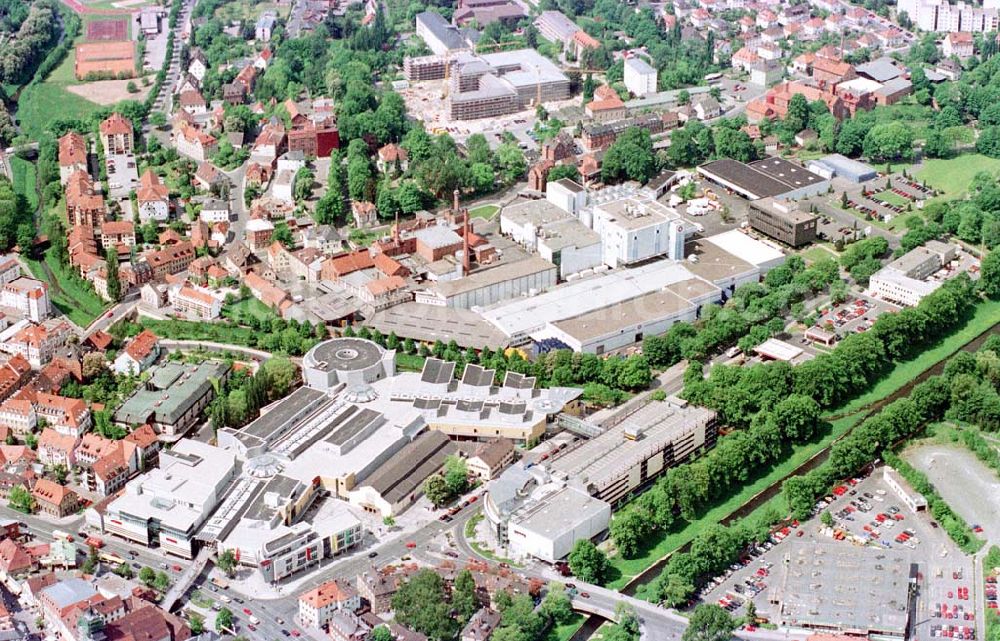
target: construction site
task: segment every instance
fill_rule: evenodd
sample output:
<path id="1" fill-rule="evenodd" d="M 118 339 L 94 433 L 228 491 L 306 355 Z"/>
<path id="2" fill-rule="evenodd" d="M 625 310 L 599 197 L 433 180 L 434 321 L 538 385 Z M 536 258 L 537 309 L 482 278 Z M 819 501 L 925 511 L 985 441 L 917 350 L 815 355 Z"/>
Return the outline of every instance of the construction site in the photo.
<path id="1" fill-rule="evenodd" d="M 482 133 L 506 130 L 510 125 L 527 123 L 526 113 L 543 103 L 552 111 L 572 105 L 570 80 L 561 68 L 531 48 L 493 53 L 476 54 L 467 50 L 451 51 L 445 54 L 405 59 L 404 70 L 411 86 L 401 91 L 409 109 L 422 114 L 425 122 L 431 129 L 456 134 Z"/>

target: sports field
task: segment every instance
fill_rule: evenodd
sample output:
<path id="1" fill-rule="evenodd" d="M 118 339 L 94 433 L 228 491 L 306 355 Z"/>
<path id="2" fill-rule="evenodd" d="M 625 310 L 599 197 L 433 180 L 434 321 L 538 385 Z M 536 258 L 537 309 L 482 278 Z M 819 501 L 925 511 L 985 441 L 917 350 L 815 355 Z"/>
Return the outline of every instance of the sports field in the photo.
<path id="1" fill-rule="evenodd" d="M 111 19 L 97 19 L 91 20 L 86 23 L 86 38 L 90 41 L 122 41 L 128 39 L 129 23 L 126 18 L 115 18 Z"/>

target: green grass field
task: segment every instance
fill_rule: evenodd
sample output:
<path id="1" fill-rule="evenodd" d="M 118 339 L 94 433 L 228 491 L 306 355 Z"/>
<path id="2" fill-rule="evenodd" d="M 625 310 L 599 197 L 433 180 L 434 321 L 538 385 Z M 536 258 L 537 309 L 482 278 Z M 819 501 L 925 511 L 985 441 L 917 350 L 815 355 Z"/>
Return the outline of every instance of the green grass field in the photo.
<path id="1" fill-rule="evenodd" d="M 106 309 L 107 305 L 86 282 L 78 278 L 74 278 L 58 263 L 53 255 L 49 254 L 44 259 L 55 278 L 51 279 L 40 261 L 36 259 L 25 259 L 35 278 L 46 282 L 50 285 L 49 295 L 54 306 L 80 327 L 86 327 Z"/>
<path id="2" fill-rule="evenodd" d="M 251 297 L 228 307 L 234 312 L 238 312 L 242 315 L 251 315 L 262 320 L 270 320 L 278 317 L 273 310 L 268 307 L 258 299 Z"/>
<path id="3" fill-rule="evenodd" d="M 13 178 L 13 187 L 16 193 L 24 196 L 33 211 L 38 208 L 38 194 L 36 186 L 37 177 L 35 164 L 17 156 L 13 156 L 10 161 Z"/>
<path id="4" fill-rule="evenodd" d="M 814 246 L 809 249 L 798 254 L 808 263 L 811 264 L 827 258 L 835 258 L 838 256 L 833 252 L 829 251 L 822 246 Z"/>
<path id="5" fill-rule="evenodd" d="M 77 83 L 74 74 L 75 51 L 71 50 L 60 64 L 44 81 L 26 86 L 22 92 L 18 104 L 17 117 L 23 132 L 32 139 L 36 139 L 47 130 L 55 120 L 71 118 L 86 118 L 100 109 L 100 106 L 68 91 L 66 87 Z M 78 44 L 84 41 L 82 34 L 73 44 Z"/>
<path id="6" fill-rule="evenodd" d="M 995 159 L 979 154 L 967 154 L 950 159 L 931 159 L 925 160 L 920 170 L 916 173 L 915 178 L 919 181 L 926 181 L 928 186 L 942 192 L 942 196 L 946 198 L 960 198 L 965 194 L 970 183 L 976 174 L 983 171 L 989 172 L 995 176 L 1000 174 L 1000 159 Z"/>
<path id="7" fill-rule="evenodd" d="M 611 558 L 612 573 L 618 576 L 607 585 L 618 590 L 659 559 L 690 541 L 706 526 L 718 522 L 759 493 L 806 461 L 852 427 L 859 418 L 859 413 L 864 407 L 897 391 L 922 372 L 952 355 L 968 342 L 994 325 L 1000 315 L 1000 301 L 986 301 L 980 303 L 966 325 L 931 348 L 923 351 L 917 358 L 897 364 L 892 371 L 867 392 L 831 413 L 841 417 L 831 423 L 832 427 L 819 441 L 795 447 L 792 455 L 765 475 L 714 507 L 694 521 L 643 548 L 640 556 L 633 559 Z M 765 505 L 780 505 L 780 494 Z M 787 511 L 783 507 L 779 513 Z"/>
<path id="8" fill-rule="evenodd" d="M 469 215 L 473 218 L 477 218 L 490 219 L 499 211 L 500 207 L 496 205 L 489 204 L 487 205 L 481 205 L 470 210 L 469 211 Z"/>
<path id="9" fill-rule="evenodd" d="M 874 198 L 898 207 L 906 207 L 907 204 L 911 204 L 909 200 L 891 191 L 887 190 L 874 195 Z M 893 218 L 894 222 L 898 216 L 897 216 Z"/>
<path id="10" fill-rule="evenodd" d="M 545 641 L 569 641 L 583 624 L 585 617 L 582 615 L 574 613 L 570 620 L 565 623 L 553 626 L 548 632 L 545 637 Z"/>
<path id="11" fill-rule="evenodd" d="M 425 358 L 418 355 L 414 355 L 397 352 L 396 357 L 396 364 L 399 369 L 403 371 L 420 372 L 423 368 Z"/>

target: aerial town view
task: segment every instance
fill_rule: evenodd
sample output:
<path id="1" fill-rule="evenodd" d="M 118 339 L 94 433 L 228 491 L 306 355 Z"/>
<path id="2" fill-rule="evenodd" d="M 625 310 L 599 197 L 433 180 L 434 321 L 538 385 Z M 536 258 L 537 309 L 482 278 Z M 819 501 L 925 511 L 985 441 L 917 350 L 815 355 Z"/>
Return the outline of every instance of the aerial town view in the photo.
<path id="1" fill-rule="evenodd" d="M 0 641 L 1000 641 L 1000 0 L 0 0 Z"/>

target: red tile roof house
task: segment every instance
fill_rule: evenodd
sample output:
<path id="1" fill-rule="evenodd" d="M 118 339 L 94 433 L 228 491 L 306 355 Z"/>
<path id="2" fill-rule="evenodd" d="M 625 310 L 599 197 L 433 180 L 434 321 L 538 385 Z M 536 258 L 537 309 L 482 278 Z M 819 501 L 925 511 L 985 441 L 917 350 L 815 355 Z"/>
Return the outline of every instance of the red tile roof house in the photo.
<path id="1" fill-rule="evenodd" d="M 159 338 L 149 330 L 145 330 L 131 340 L 114 361 L 112 368 L 117 374 L 126 374 L 137 375 L 152 365 L 160 355 Z"/>
<path id="2" fill-rule="evenodd" d="M 77 511 L 80 503 L 77 494 L 70 489 L 47 479 L 39 479 L 35 484 L 31 492 L 36 504 L 38 511 L 59 518 L 65 517 Z"/>
<path id="3" fill-rule="evenodd" d="M 39 419 L 43 419 L 59 433 L 81 436 L 92 426 L 92 419 L 89 409 L 82 399 L 69 398 L 47 393 L 39 392 L 33 395 L 32 402 Z"/>
<path id="4" fill-rule="evenodd" d="M 35 559 L 29 554 L 21 544 L 9 538 L 0 541 L 0 574 L 6 577 L 13 577 L 26 575 L 33 571 L 37 566 Z"/>
<path id="5" fill-rule="evenodd" d="M 63 186 L 68 182 L 69 177 L 78 171 L 87 171 L 87 145 L 86 140 L 81 134 L 71 131 L 59 139 L 58 156 L 60 171 L 60 179 Z"/>
<path id="6" fill-rule="evenodd" d="M 125 446 L 132 445 L 120 441 L 118 446 L 110 453 L 94 462 L 88 475 L 88 486 L 104 497 L 121 490 L 131 475 L 130 464 L 126 461 Z"/>
<path id="7" fill-rule="evenodd" d="M 139 218 L 144 222 L 150 219 L 154 219 L 158 221 L 164 221 L 169 218 L 170 204 L 168 188 L 162 183 L 160 179 L 151 169 L 146 169 L 140 180 L 140 187 L 137 191 L 137 202 L 139 206 Z"/>
<path id="8" fill-rule="evenodd" d="M 40 462 L 48 466 L 63 465 L 70 468 L 76 465 L 76 457 L 75 452 L 80 442 L 79 437 L 60 434 L 54 429 L 46 427 L 42 432 L 38 440 L 38 458 Z"/>
<path id="9" fill-rule="evenodd" d="M 101 140 L 106 154 L 129 154 L 133 152 L 134 140 L 133 124 L 116 111 L 100 123 L 99 128 Z"/>
<path id="10" fill-rule="evenodd" d="M 135 429 L 122 440 L 136 446 L 136 464 L 139 471 L 143 471 L 154 465 L 158 458 L 158 454 L 160 449 L 160 442 L 155 431 L 151 425 L 142 425 Z"/>
<path id="11" fill-rule="evenodd" d="M 0 401 L 6 400 L 23 386 L 31 378 L 31 364 L 21 354 L 14 354 L 2 365 L 0 365 Z"/>
<path id="12" fill-rule="evenodd" d="M 335 612 L 340 611 L 354 612 L 361 606 L 360 597 L 355 587 L 337 580 L 325 583 L 314 589 L 304 593 L 299 598 L 299 620 L 303 625 L 313 628 L 322 628 L 329 623 L 331 615 Z"/>

